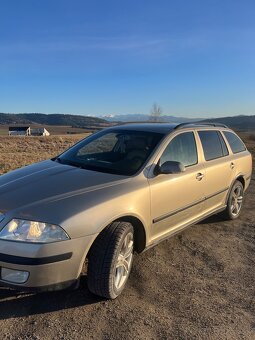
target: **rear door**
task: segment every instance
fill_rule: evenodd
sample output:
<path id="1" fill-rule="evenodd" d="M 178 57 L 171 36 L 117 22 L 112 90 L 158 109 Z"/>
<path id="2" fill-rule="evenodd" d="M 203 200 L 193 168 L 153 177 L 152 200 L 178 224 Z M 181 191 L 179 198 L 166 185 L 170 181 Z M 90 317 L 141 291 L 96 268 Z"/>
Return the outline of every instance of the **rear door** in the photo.
<path id="1" fill-rule="evenodd" d="M 205 213 L 208 213 L 217 209 L 224 206 L 228 192 L 234 177 L 233 167 L 230 155 L 228 149 L 220 131 L 214 130 L 198 130 L 197 132 L 202 145 L 205 171 L 206 186 L 205 189 Z"/>
<path id="2" fill-rule="evenodd" d="M 231 162 L 233 170 L 236 179 L 239 175 L 243 177 L 245 181 L 245 190 L 246 190 L 249 184 L 251 179 L 252 165 L 252 157 L 250 153 L 247 149 L 243 142 L 234 132 L 230 131 L 223 131 L 223 135 L 229 145 L 230 150 L 232 151 Z"/>
<path id="3" fill-rule="evenodd" d="M 197 147 L 196 137 L 193 131 L 179 133 L 172 138 L 155 161 L 161 165 L 167 161 L 179 161 L 185 165 L 187 171 L 177 174 L 162 174 L 149 178 L 149 182 L 151 195 L 151 205 L 152 227 L 151 233 L 152 241 L 159 239 L 181 228 L 199 216 L 203 210 L 204 204 L 204 192 L 205 188 L 204 181 L 204 171 L 203 164 L 201 164 L 200 157 Z"/>

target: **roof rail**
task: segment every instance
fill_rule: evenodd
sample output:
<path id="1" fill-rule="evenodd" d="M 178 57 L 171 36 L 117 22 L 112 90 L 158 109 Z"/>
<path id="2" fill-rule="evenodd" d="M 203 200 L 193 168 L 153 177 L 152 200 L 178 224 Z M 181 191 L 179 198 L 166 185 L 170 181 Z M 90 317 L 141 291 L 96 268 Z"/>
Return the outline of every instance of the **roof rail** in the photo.
<path id="1" fill-rule="evenodd" d="M 196 127 L 205 126 L 222 127 L 227 128 L 229 127 L 224 124 L 218 123 L 208 123 L 204 122 L 206 123 L 181 123 L 175 126 L 174 129 L 175 130 L 181 129 L 187 127 Z"/>

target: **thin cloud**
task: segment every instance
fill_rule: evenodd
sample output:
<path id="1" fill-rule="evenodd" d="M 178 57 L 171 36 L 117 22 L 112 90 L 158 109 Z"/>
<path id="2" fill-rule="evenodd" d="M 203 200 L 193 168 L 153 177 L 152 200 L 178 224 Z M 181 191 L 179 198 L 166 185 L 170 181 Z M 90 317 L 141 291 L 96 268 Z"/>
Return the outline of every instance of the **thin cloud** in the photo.
<path id="1" fill-rule="evenodd" d="M 58 39 L 54 41 L 43 41 L 37 42 L 33 41 L 29 42 L 13 42 L 2 44 L 0 46 L 0 53 L 13 53 L 17 54 L 22 53 L 41 53 L 54 52 L 91 51 L 95 50 L 110 51 L 133 51 L 137 52 L 145 50 L 147 52 L 150 50 L 160 50 L 180 48 L 187 48 L 194 47 L 198 41 L 191 38 L 185 39 L 180 39 L 162 38 L 158 39 L 154 38 L 141 38 L 132 37 L 128 38 L 87 38 L 77 39 L 74 41 L 64 41 Z"/>

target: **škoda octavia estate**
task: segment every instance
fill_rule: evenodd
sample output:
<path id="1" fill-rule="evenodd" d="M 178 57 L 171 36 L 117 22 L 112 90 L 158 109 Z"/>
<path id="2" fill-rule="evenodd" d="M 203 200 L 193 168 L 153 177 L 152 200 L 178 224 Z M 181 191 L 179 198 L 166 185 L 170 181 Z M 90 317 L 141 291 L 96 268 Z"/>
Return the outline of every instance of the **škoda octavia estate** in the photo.
<path id="1" fill-rule="evenodd" d="M 250 182 L 252 167 L 251 155 L 239 137 L 226 126 L 218 124 L 182 124 L 178 125 L 164 124 L 129 124 L 106 129 L 90 136 L 75 145 L 58 157 L 13 171 L 0 177 L 0 284 L 20 289 L 52 290 L 72 286 L 78 282 L 85 260 L 88 264 L 87 269 L 87 279 L 89 290 L 95 294 L 108 298 L 114 299 L 122 292 L 131 270 L 134 251 L 139 253 L 187 227 L 215 213 L 223 212 L 228 219 L 234 219 L 239 216 L 242 206 L 244 194 Z"/>

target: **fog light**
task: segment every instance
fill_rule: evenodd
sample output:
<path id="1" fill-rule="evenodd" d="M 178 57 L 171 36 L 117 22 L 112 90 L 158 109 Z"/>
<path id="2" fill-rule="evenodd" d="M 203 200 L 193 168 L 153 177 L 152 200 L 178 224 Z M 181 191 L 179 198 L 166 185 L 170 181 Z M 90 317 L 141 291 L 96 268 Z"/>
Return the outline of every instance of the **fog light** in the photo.
<path id="1" fill-rule="evenodd" d="M 29 274 L 30 273 L 26 271 L 22 271 L 14 270 L 6 268 L 2 268 L 1 271 L 1 279 L 5 281 L 7 281 L 11 283 L 24 283 L 28 280 Z"/>

